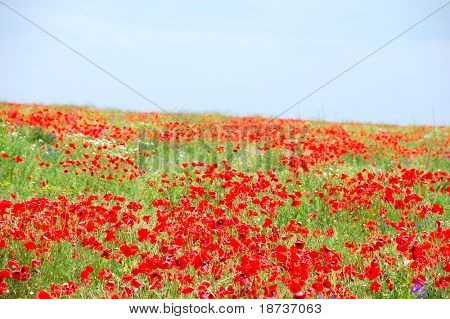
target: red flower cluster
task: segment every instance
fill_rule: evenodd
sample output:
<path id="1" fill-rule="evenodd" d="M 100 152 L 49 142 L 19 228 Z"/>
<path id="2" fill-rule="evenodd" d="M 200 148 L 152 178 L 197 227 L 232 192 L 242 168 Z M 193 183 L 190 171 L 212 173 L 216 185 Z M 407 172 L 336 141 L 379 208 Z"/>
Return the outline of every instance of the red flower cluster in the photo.
<path id="1" fill-rule="evenodd" d="M 0 204 L 0 297 L 30 297 L 22 291 L 33 291 L 37 298 L 101 297 L 109 298 L 170 297 L 223 298 L 306 298 L 405 297 L 405 292 L 418 296 L 448 297 L 450 281 L 450 230 L 448 223 L 449 172 L 408 165 L 425 154 L 430 158 L 448 161 L 448 138 L 432 147 L 422 140 L 428 128 L 414 128 L 400 133 L 383 127 L 377 130 L 367 130 L 356 124 L 340 125 L 329 123 L 318 125 L 304 121 L 286 120 L 273 121 L 257 118 L 225 118 L 219 120 L 212 115 L 202 116 L 201 121 L 171 121 L 168 115 L 148 113 L 108 113 L 93 109 L 53 107 L 4 103 L 0 116 L 12 131 L 24 126 L 40 127 L 56 137 L 39 146 L 39 151 L 32 157 L 13 148 L 0 150 L 0 167 L 22 168 L 9 170 L 9 183 L 34 185 L 34 189 L 22 191 L 12 187 L 8 193 L 1 191 Z M 143 133 L 136 123 L 148 122 L 164 129 L 143 131 L 159 141 L 191 146 L 204 140 L 213 140 L 217 158 L 206 160 L 187 159 L 178 165 L 178 171 L 160 173 L 144 170 L 136 153 L 150 159 L 158 157 L 158 149 L 143 151 L 137 141 Z M 245 170 L 229 159 L 246 145 L 252 145 L 255 154 L 273 151 L 279 160 L 271 167 Z M 383 170 L 378 162 L 380 152 L 394 164 Z M 25 175 L 31 167 L 38 169 L 38 177 Z M 70 180 L 82 185 L 73 192 Z M 61 179 L 60 185 L 52 179 L 58 173 Z"/>

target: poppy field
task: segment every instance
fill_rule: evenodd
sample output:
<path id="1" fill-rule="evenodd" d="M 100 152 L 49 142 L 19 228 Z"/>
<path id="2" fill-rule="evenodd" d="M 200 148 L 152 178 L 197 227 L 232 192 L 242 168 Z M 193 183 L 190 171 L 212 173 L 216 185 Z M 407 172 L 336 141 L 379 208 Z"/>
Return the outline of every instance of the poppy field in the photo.
<path id="1" fill-rule="evenodd" d="M 225 116 L 218 114 L 171 114 L 130 112 L 60 105 L 54 106 L 0 102 L 0 298 L 450 298 L 450 127 L 404 126 Z"/>

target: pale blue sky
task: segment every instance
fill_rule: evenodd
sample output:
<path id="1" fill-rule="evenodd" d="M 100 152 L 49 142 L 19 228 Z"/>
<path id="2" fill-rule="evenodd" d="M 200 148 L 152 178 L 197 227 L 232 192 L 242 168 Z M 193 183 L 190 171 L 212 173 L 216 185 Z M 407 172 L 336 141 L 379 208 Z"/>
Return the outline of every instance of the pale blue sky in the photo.
<path id="1" fill-rule="evenodd" d="M 365 0 L 351 1 L 236 0 L 194 1 L 38 1 L 2 0 L 168 110 L 180 112 L 218 112 L 232 114 L 274 116 L 332 77 L 441 5 L 446 0 L 374 1 Z M 284 115 L 290 118 L 319 118 L 332 121 L 360 121 L 411 124 L 450 124 L 450 5 L 338 80 Z M 0 100 L 23 102 L 85 104 L 148 111 L 160 111 L 111 79 L 4 7 L 0 4 Z"/>

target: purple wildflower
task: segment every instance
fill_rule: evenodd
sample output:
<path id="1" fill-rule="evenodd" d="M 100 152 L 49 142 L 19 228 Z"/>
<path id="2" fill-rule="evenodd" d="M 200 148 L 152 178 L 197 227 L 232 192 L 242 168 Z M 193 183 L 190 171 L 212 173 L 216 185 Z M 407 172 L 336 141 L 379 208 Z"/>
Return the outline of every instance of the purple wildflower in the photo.
<path id="1" fill-rule="evenodd" d="M 427 297 L 427 291 L 424 285 L 421 285 L 417 283 L 415 283 L 411 289 L 410 292 L 412 295 L 419 299 L 423 299 Z"/>

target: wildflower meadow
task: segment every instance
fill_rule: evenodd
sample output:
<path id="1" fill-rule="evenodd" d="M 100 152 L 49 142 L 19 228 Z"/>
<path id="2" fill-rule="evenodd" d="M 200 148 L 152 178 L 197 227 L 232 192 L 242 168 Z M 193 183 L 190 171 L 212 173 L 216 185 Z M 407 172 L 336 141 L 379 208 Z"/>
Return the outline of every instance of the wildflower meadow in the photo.
<path id="1" fill-rule="evenodd" d="M 0 298 L 389 298 L 450 298 L 450 230 L 449 226 L 450 188 L 450 127 L 404 126 L 227 116 L 218 114 L 171 114 L 130 112 L 61 105 L 41 105 L 0 102 Z"/>

